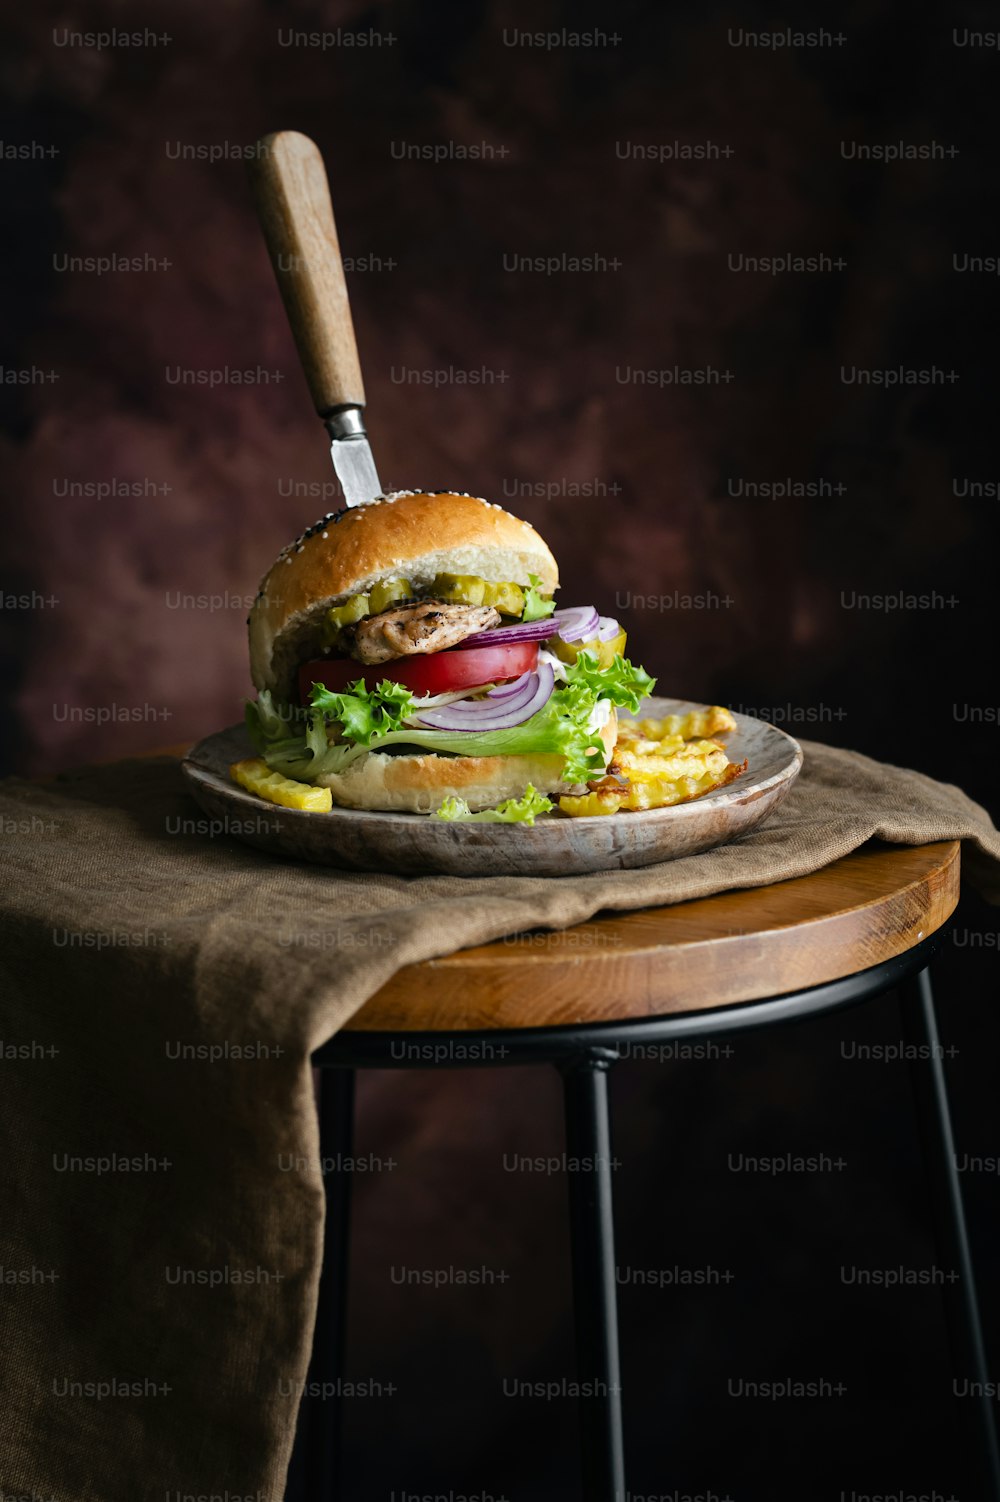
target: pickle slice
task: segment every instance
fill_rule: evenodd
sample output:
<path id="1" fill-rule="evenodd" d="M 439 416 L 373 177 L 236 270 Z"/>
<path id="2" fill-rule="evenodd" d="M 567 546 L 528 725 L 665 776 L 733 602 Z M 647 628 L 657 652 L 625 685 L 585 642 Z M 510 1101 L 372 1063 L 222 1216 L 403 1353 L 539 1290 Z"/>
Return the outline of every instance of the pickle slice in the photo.
<path id="1" fill-rule="evenodd" d="M 477 576 L 468 576 L 442 573 L 435 577 L 432 592 L 435 597 L 447 603 L 480 606 L 484 603 L 484 598 L 487 587 L 485 580 Z"/>
<path id="2" fill-rule="evenodd" d="M 357 594 L 348 598 L 344 604 L 330 608 L 327 614 L 327 618 L 331 626 L 338 630 L 363 618 L 370 613 L 369 596 L 365 594 Z"/>
<path id="3" fill-rule="evenodd" d="M 496 608 L 502 614 L 520 619 L 525 605 L 524 589 L 515 583 L 492 583 L 486 582 L 482 604 Z"/>
<path id="4" fill-rule="evenodd" d="M 368 599 L 368 614 L 376 615 L 389 608 L 398 601 L 413 598 L 413 587 L 409 580 L 402 578 L 389 578 L 372 587 Z"/>
<path id="5" fill-rule="evenodd" d="M 586 651 L 597 657 L 598 665 L 602 670 L 613 666 L 615 655 L 623 655 L 626 643 L 626 633 L 623 631 L 610 641 L 603 641 L 597 638 L 587 641 L 569 643 L 564 641 L 557 635 L 545 644 L 560 660 L 568 664 L 574 663 L 582 651 Z"/>
<path id="6" fill-rule="evenodd" d="M 321 645 L 325 648 L 336 647 L 342 629 L 366 617 L 369 613 L 369 597 L 365 594 L 357 594 L 352 596 L 340 606 L 330 607 L 322 624 L 320 634 Z"/>
<path id="7" fill-rule="evenodd" d="M 432 594 L 446 602 L 474 606 L 490 606 L 509 616 L 520 618 L 525 608 L 525 595 L 522 587 L 512 582 L 489 582 L 478 576 L 469 576 L 450 574 L 437 574 L 432 587 Z"/>

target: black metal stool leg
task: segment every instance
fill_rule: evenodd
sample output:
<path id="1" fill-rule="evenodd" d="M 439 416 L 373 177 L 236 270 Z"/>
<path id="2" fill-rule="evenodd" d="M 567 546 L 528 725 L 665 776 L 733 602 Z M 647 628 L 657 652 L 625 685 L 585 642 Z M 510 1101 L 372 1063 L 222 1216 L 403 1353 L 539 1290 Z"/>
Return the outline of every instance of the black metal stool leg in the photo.
<path id="1" fill-rule="evenodd" d="M 957 1378 L 977 1384 L 974 1390 L 982 1474 L 991 1502 L 1000 1502 L 1000 1462 L 985 1347 L 976 1292 L 973 1265 L 957 1165 L 946 1078 L 929 974 L 926 968 L 899 987 L 904 1040 L 916 1046 L 911 1068 L 921 1140 L 930 1185 L 935 1234 L 941 1266 L 958 1273 L 958 1281 L 944 1285 L 954 1372 Z"/>
<path id="2" fill-rule="evenodd" d="M 305 1483 L 302 1493 L 308 1502 L 335 1502 L 340 1496 L 339 1478 L 342 1435 L 342 1401 L 339 1394 L 344 1352 L 348 1274 L 351 1173 L 344 1163 L 352 1154 L 355 1071 L 344 1068 L 321 1069 L 318 1100 L 320 1151 L 324 1164 L 326 1215 L 316 1325 L 301 1432 L 301 1474 Z"/>
<path id="3" fill-rule="evenodd" d="M 612 1166 L 608 1101 L 608 1070 L 615 1057 L 609 1050 L 592 1050 L 563 1070 L 567 1157 L 581 1165 L 576 1169 L 568 1165 L 575 1326 L 579 1380 L 592 1395 L 579 1400 L 584 1502 L 624 1502 L 625 1492 L 612 1192 Z"/>

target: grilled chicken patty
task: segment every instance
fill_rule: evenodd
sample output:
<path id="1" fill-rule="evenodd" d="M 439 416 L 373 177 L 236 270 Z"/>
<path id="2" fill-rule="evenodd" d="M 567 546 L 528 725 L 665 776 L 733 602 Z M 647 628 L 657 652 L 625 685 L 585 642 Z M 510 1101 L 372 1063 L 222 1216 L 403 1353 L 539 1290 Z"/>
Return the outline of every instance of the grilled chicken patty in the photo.
<path id="1" fill-rule="evenodd" d="M 375 616 L 364 618 L 350 629 L 349 650 L 351 655 L 364 664 L 373 665 L 409 655 L 433 653 L 455 645 L 472 635 L 500 625 L 500 614 L 495 608 L 450 604 L 431 599 L 388 609 Z"/>

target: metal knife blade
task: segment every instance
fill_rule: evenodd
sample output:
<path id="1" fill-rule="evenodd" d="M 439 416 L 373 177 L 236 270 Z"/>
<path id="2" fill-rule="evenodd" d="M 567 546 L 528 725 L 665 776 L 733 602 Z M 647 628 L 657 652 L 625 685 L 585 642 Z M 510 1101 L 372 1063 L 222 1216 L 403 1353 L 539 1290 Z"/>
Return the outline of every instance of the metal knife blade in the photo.
<path id="1" fill-rule="evenodd" d="M 379 496 L 381 488 L 364 425 L 365 394 L 342 260 L 323 159 L 315 142 L 295 131 L 283 131 L 264 138 L 250 166 L 260 221 L 313 401 L 332 438 L 331 457 L 348 507 L 367 504 Z"/>
<path id="2" fill-rule="evenodd" d="M 354 406 L 342 408 L 324 418 L 331 440 L 331 458 L 348 507 L 364 505 L 381 495 L 381 487 L 363 420 L 363 407 Z"/>

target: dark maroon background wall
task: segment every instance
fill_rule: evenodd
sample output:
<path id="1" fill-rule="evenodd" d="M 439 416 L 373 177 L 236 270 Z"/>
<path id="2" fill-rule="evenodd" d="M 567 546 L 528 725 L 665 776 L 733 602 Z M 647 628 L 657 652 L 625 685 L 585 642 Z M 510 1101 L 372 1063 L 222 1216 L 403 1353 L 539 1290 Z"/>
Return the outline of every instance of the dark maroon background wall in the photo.
<path id="1" fill-rule="evenodd" d="M 6 552 L 0 572 L 5 765 L 35 774 L 196 737 L 236 718 L 248 683 L 243 632 L 247 600 L 282 543 L 335 503 L 330 469 L 254 220 L 242 160 L 266 131 L 293 126 L 316 137 L 329 163 L 381 474 L 386 486 L 468 489 L 509 505 L 541 528 L 562 561 L 564 597 L 622 615 L 634 650 L 668 692 L 724 703 L 959 783 L 997 812 L 995 278 L 966 258 L 996 256 L 997 51 L 968 39 L 991 15 L 975 3 L 925 15 L 873 0 L 835 8 L 622 4 L 387 3 L 35 4 L 9 11 L 2 69 Z M 968 1485 L 957 1458 L 939 1301 L 933 1288 L 861 1294 L 838 1281 L 842 1261 L 923 1264 L 932 1260 L 903 1073 L 844 1061 L 839 1039 L 897 1027 L 891 1001 L 869 1018 L 740 1046 L 736 1057 L 620 1069 L 622 1253 L 635 1265 L 732 1267 L 736 1280 L 707 1290 L 622 1288 L 634 1492 L 769 1498 Z M 402 1396 L 352 1412 L 359 1497 L 447 1489 L 534 1498 L 574 1495 L 572 1404 L 495 1401 L 498 1374 L 566 1372 L 569 1359 L 561 1185 L 493 1171 L 505 1145 L 559 1140 L 551 1081 L 515 1075 L 371 1080 L 362 1127 L 409 1168 L 360 1192 L 355 1366 L 395 1374 Z M 941 968 L 956 1038 L 960 1124 L 973 1150 L 997 1149 L 991 1101 L 997 920 L 970 901 Z M 851 1174 L 765 1186 L 725 1171 L 726 1151 L 789 1148 L 844 1149 Z M 726 1396 L 726 1374 L 845 1377 L 844 1401 L 756 1405 Z M 397 1288 L 386 1269 L 404 1247 L 411 1266 L 504 1264 L 511 1280 L 488 1293 Z M 996 1185 L 969 1180 L 980 1250 L 996 1249 Z M 141 48 L 75 43 L 72 33 L 150 28 Z M 596 45 L 537 45 L 522 32 L 597 28 Z M 818 270 L 749 270 L 745 257 L 821 257 Z M 787 27 L 828 31 L 818 44 L 751 45 Z M 142 269 L 100 273 L 71 258 L 138 257 Z M 870 148 L 902 147 L 902 160 L 862 159 Z M 786 1488 L 775 1472 L 823 1478 Z"/>

